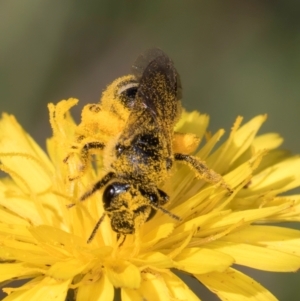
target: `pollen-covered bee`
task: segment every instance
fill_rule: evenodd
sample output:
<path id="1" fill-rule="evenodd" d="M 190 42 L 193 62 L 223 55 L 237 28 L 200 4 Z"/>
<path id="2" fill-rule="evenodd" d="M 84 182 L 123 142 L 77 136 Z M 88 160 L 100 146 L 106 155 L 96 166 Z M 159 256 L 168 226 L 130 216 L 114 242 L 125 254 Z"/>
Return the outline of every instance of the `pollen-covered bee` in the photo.
<path id="1" fill-rule="evenodd" d="M 158 187 L 170 174 L 174 161 L 178 161 L 187 164 L 196 174 L 200 178 L 211 183 L 220 185 L 231 192 L 230 188 L 219 174 L 208 168 L 206 164 L 198 158 L 188 154 L 197 147 L 197 138 L 190 134 L 182 134 L 174 132 L 174 127 L 181 115 L 181 85 L 179 76 L 172 62 L 164 52 L 159 49 L 150 49 L 137 59 L 132 68 L 133 74 L 116 80 L 104 93 L 100 104 L 86 107 L 88 111 L 102 111 L 102 120 L 89 119 L 89 129 L 93 122 L 95 130 L 90 130 L 88 136 L 86 129 L 82 128 L 83 135 L 78 135 L 83 142 L 79 152 L 82 162 L 82 173 L 91 154 L 94 150 L 103 151 L 103 164 L 108 172 L 85 193 L 81 196 L 80 201 L 84 201 L 100 189 L 104 188 L 102 200 L 104 208 L 104 213 L 100 218 L 87 242 L 92 240 L 98 228 L 106 215 L 110 218 L 111 228 L 119 235 L 133 234 L 159 210 L 167 214 L 172 218 L 179 220 L 180 218 L 163 208 L 169 199 L 168 195 Z M 192 143 L 183 143 L 191 140 L 195 141 Z M 107 114 L 107 122 L 103 120 Z"/>

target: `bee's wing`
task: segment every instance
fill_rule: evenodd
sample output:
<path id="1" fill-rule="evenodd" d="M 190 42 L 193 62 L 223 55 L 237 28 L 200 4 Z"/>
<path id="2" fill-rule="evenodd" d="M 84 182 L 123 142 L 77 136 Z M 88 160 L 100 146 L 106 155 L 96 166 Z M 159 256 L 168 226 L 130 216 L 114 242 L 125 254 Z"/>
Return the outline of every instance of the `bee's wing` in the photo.
<path id="1" fill-rule="evenodd" d="M 139 86 L 136 95 L 133 108 L 132 109 L 126 125 L 122 134 L 122 139 L 129 139 L 143 132 L 154 132 L 159 131 L 161 135 L 163 135 L 168 151 L 169 155 L 171 155 L 171 144 L 174 126 L 180 116 L 181 110 L 181 104 L 178 98 L 178 88 L 179 76 L 171 60 L 160 50 L 156 49 L 154 59 L 152 56 L 152 59 L 144 69 L 143 73 L 139 81 Z"/>
<path id="2" fill-rule="evenodd" d="M 151 48 L 140 54 L 132 66 L 132 72 L 139 82 L 145 76 L 144 72 L 145 74 L 146 69 L 148 69 L 152 63 L 156 61 L 156 62 L 161 61 L 159 62 L 163 64 L 168 61 L 173 70 L 176 74 L 177 88 L 176 86 L 177 99 L 181 100 L 182 98 L 182 88 L 180 79 L 179 75 L 173 65 L 173 63 L 168 57 L 161 49 L 157 48 Z"/>
<path id="3" fill-rule="evenodd" d="M 141 102 L 156 120 L 162 123 L 164 127 L 172 128 L 176 122 L 180 115 L 181 104 L 178 98 L 178 90 L 179 76 L 172 62 L 167 55 L 165 55 L 160 49 L 154 49 L 151 53 L 156 56 L 149 62 L 142 75 L 139 82 L 139 86 L 136 97 L 136 102 L 139 107 Z"/>
<path id="4" fill-rule="evenodd" d="M 132 66 L 132 72 L 139 81 L 142 77 L 145 70 L 151 62 L 155 60 L 157 57 L 162 56 L 166 56 L 166 55 L 161 49 L 157 48 L 150 48 L 152 49 L 148 49 L 140 54 L 135 61 Z"/>

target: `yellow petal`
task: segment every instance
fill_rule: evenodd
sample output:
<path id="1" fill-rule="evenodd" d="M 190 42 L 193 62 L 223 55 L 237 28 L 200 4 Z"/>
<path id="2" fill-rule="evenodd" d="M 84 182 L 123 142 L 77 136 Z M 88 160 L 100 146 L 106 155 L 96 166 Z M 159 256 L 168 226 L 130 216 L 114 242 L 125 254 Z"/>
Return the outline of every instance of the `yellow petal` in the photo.
<path id="1" fill-rule="evenodd" d="M 79 287 L 77 292 L 76 301 L 109 301 L 114 299 L 114 290 L 113 286 L 109 280 L 108 279 L 106 275 L 102 275 L 102 277 L 98 280 L 94 282 L 83 285 Z"/>
<path id="2" fill-rule="evenodd" d="M 50 267 L 46 274 L 51 277 L 63 280 L 71 279 L 75 276 L 79 274 L 86 268 L 89 263 L 89 262 L 85 263 L 78 260 L 79 259 L 73 259 L 71 258 L 66 260 L 57 262 Z"/>
<path id="3" fill-rule="evenodd" d="M 226 218 L 230 214 L 230 210 L 226 210 L 228 211 L 219 212 L 215 212 L 215 211 L 199 216 L 188 221 L 179 226 L 175 229 L 171 238 L 176 234 L 180 234 L 179 235 L 183 232 L 191 231 L 192 230 L 196 228 L 200 229 L 205 226 L 206 223 L 217 221 L 223 218 Z"/>
<path id="4" fill-rule="evenodd" d="M 130 261 L 133 263 L 139 266 L 153 266 L 156 268 L 162 269 L 165 268 L 172 268 L 174 264 L 172 260 L 167 256 L 159 252 L 149 252 L 144 255 L 140 255 L 139 258 L 134 258 Z"/>
<path id="5" fill-rule="evenodd" d="M 240 272 L 231 268 L 228 269 L 228 270 L 222 273 L 215 272 L 213 273 L 201 275 L 193 275 L 214 293 L 222 300 L 239 301 L 273 301 L 277 300 L 269 291 L 256 282 L 251 278 Z"/>
<path id="6" fill-rule="evenodd" d="M 66 177 L 65 171 L 67 171 L 67 164 L 63 164 L 63 160 L 67 157 L 70 147 L 75 141 L 74 133 L 76 128 L 76 125 L 71 116 L 69 110 L 78 103 L 78 99 L 71 98 L 70 99 L 61 101 L 55 105 L 51 103 L 48 105 L 50 117 L 50 122 L 53 132 L 53 136 L 47 140 L 47 149 L 50 157 L 57 168 L 56 173 L 57 176 L 62 178 Z"/>
<path id="7" fill-rule="evenodd" d="M 25 290 L 17 291 L 11 294 L 7 297 L 2 300 L 4 301 L 22 301 L 26 300 L 35 301 L 47 300 L 48 301 L 65 301 L 69 285 L 71 280 L 63 281 L 56 280 L 52 278 L 46 277 L 44 279 L 35 285 L 31 288 L 29 288 L 31 283 L 27 283 L 24 287 L 28 287 Z M 7 292 L 11 289 L 7 288 L 3 291 Z"/>
<path id="8" fill-rule="evenodd" d="M 170 300 L 177 300 L 196 301 L 200 301 L 200 300 L 189 288 L 181 279 L 174 274 L 172 273 L 164 273 L 166 274 L 162 274 L 162 276 L 169 290 L 170 296 L 171 296 Z"/>
<path id="9" fill-rule="evenodd" d="M 174 223 L 165 223 L 158 226 L 150 228 L 151 224 L 150 225 L 146 224 L 144 226 L 143 233 L 145 233 L 141 235 L 142 240 L 143 248 L 146 249 L 152 246 L 164 238 L 165 238 L 171 234 L 174 228 Z"/>
<path id="10" fill-rule="evenodd" d="M 173 300 L 184 301 L 201 301 L 188 287 L 182 280 L 172 273 L 143 273 L 143 279 L 140 288 L 136 290 L 128 289 L 122 289 L 121 293 L 122 301 L 144 301 L 142 300 L 157 301 Z"/>
<path id="11" fill-rule="evenodd" d="M 83 238 L 66 232 L 60 229 L 53 227 L 44 225 L 40 225 L 42 226 L 30 227 L 29 230 L 33 236 L 34 237 L 40 242 L 42 242 L 55 245 L 58 246 L 60 245 L 63 246 L 85 247 L 86 243 Z"/>
<path id="12" fill-rule="evenodd" d="M 143 301 L 145 300 L 140 292 L 136 290 L 124 288 L 122 288 L 121 291 L 121 300 L 124 301 Z"/>
<path id="13" fill-rule="evenodd" d="M 277 150 L 272 150 L 267 152 L 259 166 L 255 169 L 254 173 L 255 175 L 258 174 L 267 168 L 285 160 L 291 157 L 291 153 L 289 151 L 280 149 L 275 149 Z"/>
<path id="14" fill-rule="evenodd" d="M 282 205 L 265 208 L 263 208 L 234 212 L 227 215 L 221 215 L 213 221 L 204 225 L 202 229 L 197 234 L 197 236 L 206 237 L 214 233 L 214 229 L 218 229 L 235 224 L 239 224 L 242 220 L 245 223 L 253 222 L 276 214 L 277 213 L 287 209 L 291 206 L 291 203 L 287 203 Z"/>
<path id="15" fill-rule="evenodd" d="M 174 259 L 175 263 L 175 267 L 181 270 L 194 274 L 199 274 L 208 273 L 214 271 L 223 271 L 227 268 L 234 263 L 234 258 L 231 256 L 223 253 L 208 249 L 204 248 L 188 248 L 190 249 L 185 249 Z"/>
<path id="16" fill-rule="evenodd" d="M 4 237 L 5 237 L 6 241 L 9 240 L 16 240 L 19 242 L 28 242 L 35 243 L 36 241 L 28 230 L 28 225 L 8 224 L 0 222 L 0 235 Z M 1 213 L 2 213 L 0 210 L 0 215 L 2 220 L 2 216 Z"/>
<path id="17" fill-rule="evenodd" d="M 250 267 L 267 271 L 288 272 L 292 272 L 297 271 L 300 267 L 300 257 L 275 250 L 271 250 L 265 247 L 253 246 L 253 245 L 220 241 L 216 241 L 206 246 L 213 249 L 231 256 L 235 259 L 235 263 Z"/>
<path id="18" fill-rule="evenodd" d="M 290 203 L 291 201 L 291 206 L 282 211 L 281 211 L 267 219 L 268 220 L 272 222 L 276 222 L 293 221 L 299 222 L 300 220 L 300 195 L 290 195 L 288 196 L 276 197 L 270 200 L 268 203 L 269 206 L 277 206 L 286 203 Z"/>
<path id="19" fill-rule="evenodd" d="M 225 182 L 229 184 L 230 186 L 234 188 L 236 193 L 239 193 L 240 189 L 246 184 L 245 181 L 249 181 L 249 177 L 252 175 L 253 171 L 255 168 L 260 162 L 264 154 L 263 152 L 258 152 L 249 160 L 244 163 L 240 165 L 225 176 L 224 177 Z"/>
<path id="20" fill-rule="evenodd" d="M 40 215 L 39 212 L 36 207 L 34 202 L 28 198 L 13 196 L 14 195 L 9 195 L 7 196 L 6 190 L 4 185 L 0 182 L 0 205 L 1 205 L 8 209 L 12 212 L 21 217 L 25 220 L 29 221 L 33 224 L 37 224 L 42 223 L 43 220 Z"/>
<path id="21" fill-rule="evenodd" d="M 276 250 L 290 254 L 300 256 L 300 231 L 298 230 L 288 228 L 273 226 L 269 226 L 253 225 L 230 234 L 222 239 L 229 242 L 246 243 L 256 245 L 260 245 L 266 247 L 270 249 Z"/>
<path id="22" fill-rule="evenodd" d="M 26 263 L 30 263 L 36 265 L 40 265 L 45 266 L 47 265 L 52 264 L 57 260 L 54 257 L 44 252 L 43 251 L 40 247 L 34 245 L 23 243 L 14 242 L 15 247 L 11 247 L 1 246 L 0 251 L 0 258 L 2 258 L 2 260 L 6 260 L 9 261 L 14 260 Z"/>
<path id="23" fill-rule="evenodd" d="M 287 191 L 299 186 L 300 182 L 300 156 L 296 156 L 285 160 L 277 164 L 274 164 L 253 177 L 251 181 L 251 190 L 245 190 L 244 192 L 252 191 L 256 194 L 261 194 L 267 191 L 272 191 L 273 194 L 276 194 Z"/>
<path id="24" fill-rule="evenodd" d="M 53 167 L 46 155 L 43 152 L 24 131 L 13 116 L 8 116 L 5 113 L 0 121 L 0 154 L 1 162 L 11 171 L 10 175 L 14 180 L 22 189 L 25 193 L 36 193 L 41 192 L 51 187 L 52 183 L 51 179 L 54 171 Z"/>
<path id="25" fill-rule="evenodd" d="M 34 268 L 30 267 L 23 263 L 3 263 L 2 261 L 0 271 L 0 282 L 1 282 L 15 278 L 26 276 L 29 278 L 33 277 L 35 275 L 40 274 L 40 271 L 36 268 Z"/>
<path id="26" fill-rule="evenodd" d="M 170 300 L 170 298 L 168 290 L 163 278 L 160 274 L 150 273 L 142 273 L 142 281 L 140 286 L 138 290 L 144 298 L 144 300 L 150 299 L 148 298 L 151 297 L 150 301 L 161 301 Z"/>
<path id="27" fill-rule="evenodd" d="M 1 223 L 5 224 L 14 225 L 29 225 L 29 221 L 24 219 L 21 217 L 8 210 L 8 208 L 0 207 L 0 209 Z M 4 201 L 5 197 L 4 199 L 2 192 L 1 191 L 1 182 L 0 185 L 0 204 L 6 203 L 6 206 L 8 202 Z"/>
<path id="28" fill-rule="evenodd" d="M 255 150 L 266 149 L 270 149 L 268 150 L 274 149 L 278 147 L 283 143 L 283 139 L 279 134 L 275 133 L 268 133 L 255 137 L 255 138 L 252 145 Z"/>
<path id="29" fill-rule="evenodd" d="M 78 103 L 78 99 L 72 98 L 67 99 L 69 100 L 63 100 L 58 103 L 55 105 L 51 103 L 48 106 L 50 118 L 50 122 L 53 132 L 53 136 L 59 136 L 63 140 L 60 142 L 64 143 L 63 139 L 66 139 L 71 136 L 72 138 L 72 135 L 75 129 L 75 125 L 73 120 L 71 118 L 69 110 Z"/>
<path id="30" fill-rule="evenodd" d="M 209 116 L 205 114 L 200 114 L 199 112 L 195 111 L 191 112 L 187 112 L 183 109 L 182 115 L 180 119 L 176 125 L 174 129 L 175 131 L 183 133 L 191 133 L 196 134 L 201 140 L 204 135 L 206 131 L 209 121 Z"/>
<path id="31" fill-rule="evenodd" d="M 114 259 L 116 260 L 107 261 L 106 263 L 105 270 L 108 277 L 111 283 L 116 287 L 138 288 L 140 285 L 141 281 L 141 277 L 139 269 L 135 266 L 124 260 L 120 260 Z"/>
<path id="32" fill-rule="evenodd" d="M 248 122 L 239 129 L 238 128 L 242 120 L 239 117 L 233 127 L 232 131 L 229 138 L 213 155 L 208 158 L 207 163 L 209 166 L 213 167 L 220 165 L 217 169 L 221 173 L 227 170 L 229 165 L 230 167 L 249 147 L 252 143 L 255 136 L 257 132 L 263 123 L 266 119 L 266 115 L 261 115 L 254 118 Z"/>
<path id="33" fill-rule="evenodd" d="M 197 156 L 203 160 L 205 160 L 219 141 L 222 136 L 224 135 L 225 131 L 221 129 L 222 130 L 219 130 L 211 137 L 209 139 L 205 144 L 199 151 L 197 154 Z"/>

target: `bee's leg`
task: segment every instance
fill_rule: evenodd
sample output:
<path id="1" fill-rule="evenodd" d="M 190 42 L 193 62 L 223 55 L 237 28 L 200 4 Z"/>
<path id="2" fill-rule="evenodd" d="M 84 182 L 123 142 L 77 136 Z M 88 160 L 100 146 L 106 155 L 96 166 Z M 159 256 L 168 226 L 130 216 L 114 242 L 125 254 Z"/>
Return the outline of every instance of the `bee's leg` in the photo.
<path id="1" fill-rule="evenodd" d="M 178 153 L 177 153 L 175 154 L 174 155 L 174 159 L 181 162 L 186 164 L 187 165 L 196 172 L 197 176 L 200 178 L 204 179 L 204 180 L 213 184 L 219 184 L 226 189 L 227 189 L 230 194 L 233 192 L 231 188 L 224 180 L 221 175 L 217 173 L 211 169 L 209 169 L 205 162 L 202 161 L 196 157 L 189 155 L 182 154 Z"/>
<path id="2" fill-rule="evenodd" d="M 81 156 L 87 158 L 89 154 L 89 151 L 92 149 L 98 149 L 102 150 L 105 146 L 105 144 L 101 142 L 88 142 L 90 143 L 86 143 L 82 148 L 81 152 Z"/>
<path id="3" fill-rule="evenodd" d="M 152 209 L 147 219 L 147 221 L 151 219 L 155 214 L 158 210 L 162 211 L 163 213 L 168 215 L 172 218 L 177 220 L 181 220 L 180 217 L 179 217 L 166 209 L 162 207 L 169 199 L 169 196 L 163 191 L 157 188 L 157 192 L 149 190 L 150 191 L 145 191 L 144 189 L 140 189 L 141 194 L 146 198 L 147 198 Z"/>
<path id="4" fill-rule="evenodd" d="M 95 149 L 97 149 L 102 150 L 105 146 L 105 144 L 101 142 L 89 142 L 85 144 L 84 145 L 81 150 L 80 155 L 80 157 L 82 161 L 82 165 L 80 169 L 80 174 L 74 177 L 69 177 L 69 181 L 72 181 L 80 177 L 82 173 L 83 175 L 84 173 L 88 162 L 89 154 L 90 150 Z M 67 163 L 68 159 L 69 159 L 70 155 L 64 159 L 64 163 Z"/>
<path id="5" fill-rule="evenodd" d="M 117 240 L 119 244 L 119 247 L 121 247 L 124 243 L 126 239 L 126 235 L 123 234 L 123 235 L 119 233 L 117 233 Z M 122 242 L 120 239 L 122 235 L 123 237 Z"/>
<path id="6" fill-rule="evenodd" d="M 87 243 L 90 243 L 93 239 L 99 228 L 104 219 L 106 214 L 104 213 L 98 221 L 95 226 L 87 241 Z"/>
<path id="7" fill-rule="evenodd" d="M 89 154 L 90 150 L 94 149 L 103 150 L 105 146 L 105 144 L 101 142 L 91 142 L 84 144 L 84 145 L 81 150 L 81 158 L 83 158 L 83 161 L 84 163 L 81 169 L 81 172 L 84 173 L 88 162 L 89 156 Z"/>
<path id="8" fill-rule="evenodd" d="M 80 201 L 84 201 L 92 195 L 97 191 L 104 187 L 111 179 L 115 178 L 115 173 L 111 172 L 110 172 L 106 174 L 102 179 L 95 183 L 91 189 L 83 194 L 80 198 Z"/>

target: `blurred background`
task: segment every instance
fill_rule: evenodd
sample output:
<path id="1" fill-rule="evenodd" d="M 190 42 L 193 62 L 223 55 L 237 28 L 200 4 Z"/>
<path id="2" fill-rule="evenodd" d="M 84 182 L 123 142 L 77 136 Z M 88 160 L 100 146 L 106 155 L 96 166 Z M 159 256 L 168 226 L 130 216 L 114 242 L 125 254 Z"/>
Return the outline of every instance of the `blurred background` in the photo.
<path id="1" fill-rule="evenodd" d="M 237 115 L 243 115 L 247 121 L 256 114 L 267 113 L 269 117 L 262 132 L 279 132 L 285 139 L 283 147 L 299 154 L 300 150 L 299 130 L 300 124 L 300 2 L 291 0 L 281 1 L 254 0 L 250 1 L 197 1 L 159 0 L 145 1 L 129 0 L 125 1 L 115 0 L 87 1 L 79 3 L 71 0 L 57 1 L 12 0 L 0 2 L 0 110 L 14 114 L 27 131 L 45 147 L 45 138 L 51 135 L 46 104 L 71 97 L 79 98 L 80 102 L 74 113 L 78 116 L 84 104 L 97 102 L 104 88 L 115 78 L 129 73 L 131 64 L 141 52 L 154 46 L 161 48 L 172 58 L 181 76 L 183 87 L 183 104 L 189 110 L 196 109 L 211 116 L 211 131 L 221 128 L 229 130 Z M 300 275 L 247 271 L 258 281 L 268 288 L 282 301 L 296 300 L 299 294 Z M 193 290 L 204 300 L 217 300 L 207 294 L 202 286 L 190 279 Z"/>

